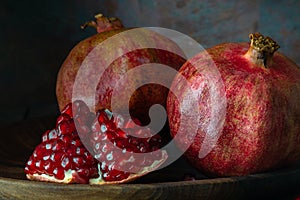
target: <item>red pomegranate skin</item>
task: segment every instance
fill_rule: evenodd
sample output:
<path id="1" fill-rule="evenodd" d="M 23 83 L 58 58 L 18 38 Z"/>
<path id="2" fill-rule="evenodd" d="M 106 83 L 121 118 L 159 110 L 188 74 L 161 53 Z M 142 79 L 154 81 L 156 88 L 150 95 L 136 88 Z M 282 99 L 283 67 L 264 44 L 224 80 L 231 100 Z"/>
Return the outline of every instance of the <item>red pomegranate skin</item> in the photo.
<path id="1" fill-rule="evenodd" d="M 300 69 L 294 62 L 279 52 L 275 52 L 270 63 L 267 67 L 252 61 L 246 54 L 250 47 L 250 43 L 225 43 L 213 47 L 207 50 L 220 73 L 225 88 L 225 95 L 227 99 L 226 114 L 224 126 L 220 136 L 211 151 L 203 158 L 199 158 L 199 152 L 206 133 L 199 128 L 193 142 L 185 153 L 187 158 L 191 164 L 209 176 L 217 177 L 224 176 L 238 176 L 267 171 L 289 165 L 296 162 L 300 157 L 300 107 L 299 103 L 300 95 Z M 179 109 L 181 105 L 179 103 L 186 93 L 186 87 L 177 76 L 172 83 L 171 91 L 180 91 L 180 95 L 176 97 L 170 91 L 167 102 L 167 111 L 169 118 L 170 127 L 172 136 L 176 135 L 179 125 L 184 127 L 184 129 L 189 130 L 189 123 L 180 123 L 180 115 L 186 113 L 180 113 Z M 211 67 L 208 63 L 204 53 L 202 52 L 197 55 L 183 65 L 179 72 L 184 76 L 194 89 L 207 89 L 201 84 L 203 81 L 203 76 L 197 68 L 201 68 L 207 70 Z M 204 92 L 201 98 L 199 96 L 199 111 L 203 116 L 199 122 L 199 127 L 204 123 L 203 118 L 210 120 L 209 105 L 208 95 Z M 187 136 L 178 141 L 179 145 L 189 142 L 188 131 Z M 193 65 L 190 63 L 197 63 Z"/>
<path id="2" fill-rule="evenodd" d="M 148 48 L 144 48 L 125 53 L 121 56 L 112 62 L 102 75 L 97 86 L 96 91 L 92 91 L 95 96 L 95 110 L 107 109 L 111 109 L 111 97 L 117 81 L 131 69 L 140 65 L 150 63 L 159 63 L 173 68 L 177 70 L 181 67 L 186 60 L 182 57 L 169 51 L 161 49 Z M 107 21 L 104 26 L 99 23 L 99 19 L 97 19 L 97 29 L 98 33 L 78 43 L 71 51 L 60 68 L 57 78 L 56 89 L 56 95 L 60 109 L 61 109 L 72 100 L 72 95 L 74 83 L 77 73 L 82 63 L 88 54 L 93 50 L 101 43 L 107 39 L 117 34 L 130 29 L 120 26 L 107 29 L 105 26 L 110 26 L 111 22 Z M 144 124 L 149 124 L 148 109 L 154 104 L 166 105 L 166 100 L 168 93 L 168 88 L 157 84 L 147 84 L 137 89 L 130 98 L 129 107 L 130 114 L 135 118 L 137 118 Z M 159 38 L 154 34 L 142 33 L 143 41 L 146 41 L 146 44 L 154 44 L 163 45 L 165 48 L 173 50 L 179 47 L 166 38 Z M 128 110 L 128 101 L 120 99 L 119 103 L 114 107 L 120 110 Z M 112 48 L 110 52 L 121 51 L 125 52 L 128 45 L 132 45 L 134 44 L 124 42 L 125 45 L 116 47 L 112 45 Z M 108 51 L 102 58 L 92 59 L 88 62 L 93 65 L 97 65 L 98 59 L 105 59 L 105 57 L 112 56 Z M 167 75 L 165 74 L 148 73 L 147 76 L 152 77 L 159 77 L 163 78 Z M 143 75 L 139 74 L 135 74 L 136 79 L 143 79 Z M 88 87 L 83 85 L 81 91 L 89 91 Z M 97 71 L 93 71 L 90 76 L 98 75 Z M 120 89 L 117 93 L 121 96 L 124 90 Z M 131 85 L 136 83 L 127 83 Z M 92 106 L 90 109 L 93 110 Z"/>

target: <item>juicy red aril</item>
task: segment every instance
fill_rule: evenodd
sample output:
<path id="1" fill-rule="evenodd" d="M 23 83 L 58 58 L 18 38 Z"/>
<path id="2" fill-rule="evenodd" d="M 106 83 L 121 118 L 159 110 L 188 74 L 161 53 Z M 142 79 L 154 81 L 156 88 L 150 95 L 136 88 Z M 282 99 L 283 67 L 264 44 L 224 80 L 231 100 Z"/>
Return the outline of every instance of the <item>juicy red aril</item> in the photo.
<path id="1" fill-rule="evenodd" d="M 56 178 L 61 180 L 65 178 L 65 176 L 64 172 L 65 172 L 63 168 L 57 168 L 53 169 L 53 174 Z"/>
<path id="2" fill-rule="evenodd" d="M 48 140 L 48 135 L 50 131 L 51 130 L 47 130 L 42 136 L 42 141 L 44 141 Z"/>
<path id="3" fill-rule="evenodd" d="M 64 148 L 64 142 L 60 140 L 57 140 L 53 142 L 52 147 L 52 151 L 56 151 L 57 152 L 61 151 L 62 148 Z"/>
<path id="4" fill-rule="evenodd" d="M 51 129 L 53 130 L 47 130 L 42 136 L 42 141 L 45 142 L 45 141 L 57 138 L 58 133 L 56 129 Z"/>
<path id="5" fill-rule="evenodd" d="M 72 104 L 67 104 L 61 112 L 61 114 L 66 114 L 70 116 L 72 119 L 73 115 L 72 108 Z"/>
<path id="6" fill-rule="evenodd" d="M 64 168 L 70 168 L 71 167 L 71 163 L 68 157 L 64 157 L 61 161 L 61 166 Z"/>
<path id="7" fill-rule="evenodd" d="M 63 121 L 59 124 L 58 125 L 58 131 L 62 134 L 69 134 L 74 132 L 75 130 L 76 132 L 76 128 L 74 123 L 73 120 L 69 120 L 67 121 Z"/>
<path id="8" fill-rule="evenodd" d="M 98 118 L 98 122 L 101 123 L 106 122 L 108 119 L 106 115 L 99 115 Z"/>
<path id="9" fill-rule="evenodd" d="M 65 121 L 69 121 L 71 118 L 71 116 L 65 113 L 62 114 L 57 118 L 56 122 L 56 126 L 58 126 L 61 122 Z"/>

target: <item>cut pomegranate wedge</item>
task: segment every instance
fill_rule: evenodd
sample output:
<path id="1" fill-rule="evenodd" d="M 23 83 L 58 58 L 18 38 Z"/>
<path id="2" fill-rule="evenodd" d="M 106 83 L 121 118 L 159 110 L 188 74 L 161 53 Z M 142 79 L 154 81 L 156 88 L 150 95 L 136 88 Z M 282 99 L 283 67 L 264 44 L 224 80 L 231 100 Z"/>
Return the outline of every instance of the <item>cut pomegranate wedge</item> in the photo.
<path id="1" fill-rule="evenodd" d="M 160 136 L 156 135 L 152 136 L 150 129 L 145 128 L 138 126 L 139 122 L 138 120 L 125 119 L 119 115 L 114 118 L 111 112 L 107 110 L 99 110 L 96 115 L 90 111 L 84 102 L 76 100 L 73 104 L 69 104 L 62 110 L 61 115 L 57 118 L 56 127 L 45 132 L 42 137 L 42 141 L 35 149 L 28 161 L 25 168 L 25 172 L 28 179 L 33 180 L 63 183 L 112 184 L 129 182 L 150 172 L 158 168 L 168 157 L 166 152 L 159 150 L 162 143 Z"/>

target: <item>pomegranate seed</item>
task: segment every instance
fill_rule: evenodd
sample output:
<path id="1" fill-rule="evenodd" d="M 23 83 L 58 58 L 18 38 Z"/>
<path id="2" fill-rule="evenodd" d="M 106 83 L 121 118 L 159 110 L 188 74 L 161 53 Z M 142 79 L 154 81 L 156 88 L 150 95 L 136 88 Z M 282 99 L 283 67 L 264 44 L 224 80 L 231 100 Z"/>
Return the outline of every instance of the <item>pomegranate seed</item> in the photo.
<path id="1" fill-rule="evenodd" d="M 63 141 L 57 140 L 53 142 L 52 147 L 52 151 L 60 151 L 64 146 Z"/>
<path id="2" fill-rule="evenodd" d="M 78 172 L 79 175 L 83 177 L 89 177 L 90 175 L 90 170 L 88 169 L 79 169 Z"/>
<path id="3" fill-rule="evenodd" d="M 162 142 L 161 137 L 159 135 L 155 135 L 150 138 L 148 143 L 150 144 L 148 145 L 155 147 L 155 146 L 159 146 Z"/>
<path id="4" fill-rule="evenodd" d="M 71 164 L 68 157 L 64 157 L 61 162 L 61 166 L 64 168 L 69 169 Z"/>
<path id="5" fill-rule="evenodd" d="M 86 150 L 84 148 L 78 147 L 76 149 L 76 154 L 79 155 L 83 155 L 84 154 Z"/>
<path id="6" fill-rule="evenodd" d="M 72 104 L 70 103 L 71 104 L 67 104 L 63 110 L 61 112 L 62 114 L 66 114 L 70 116 L 71 117 L 73 117 L 72 110 Z"/>
<path id="7" fill-rule="evenodd" d="M 74 140 L 70 143 L 73 145 L 77 147 L 81 146 L 81 142 L 79 138 L 75 138 L 77 139 L 72 139 Z"/>
<path id="8" fill-rule="evenodd" d="M 53 130 L 49 131 L 48 135 L 48 139 L 51 140 L 52 139 L 56 139 L 58 135 L 57 131 L 55 129 L 51 129 Z"/>
<path id="9" fill-rule="evenodd" d="M 120 138 L 126 138 L 127 134 L 122 130 L 121 129 L 117 129 L 116 131 L 116 135 Z"/>
<path id="10" fill-rule="evenodd" d="M 65 121 L 61 122 L 58 126 L 58 130 L 60 134 L 69 134 L 74 132 L 75 130 L 76 132 L 76 128 L 74 123 L 73 120 L 68 120 L 70 121 Z"/>
<path id="11" fill-rule="evenodd" d="M 64 174 L 64 170 L 61 168 L 55 168 L 53 171 L 53 173 L 55 177 L 56 178 L 61 180 L 64 179 L 65 175 Z"/>
<path id="12" fill-rule="evenodd" d="M 144 153 L 146 153 L 148 149 L 143 145 L 142 144 L 144 143 L 140 144 L 139 151 L 139 152 Z"/>
<path id="13" fill-rule="evenodd" d="M 42 136 L 42 141 L 44 142 L 48 140 L 48 134 L 50 131 L 51 130 L 47 130 Z"/>
<path id="14" fill-rule="evenodd" d="M 105 115 L 103 111 L 101 111 L 98 116 L 98 122 L 102 124 L 103 123 L 107 121 L 108 119 L 107 115 Z"/>
<path id="15" fill-rule="evenodd" d="M 100 129 L 101 132 L 104 133 L 106 132 L 108 128 L 107 127 L 105 124 L 101 124 Z"/>
<path id="16" fill-rule="evenodd" d="M 50 161 L 46 161 L 43 165 L 45 170 L 49 170 L 51 167 L 51 162 Z"/>
<path id="17" fill-rule="evenodd" d="M 75 142 L 71 139 L 73 139 L 71 135 L 62 135 L 61 140 L 66 144 L 68 144 L 72 142 L 72 143 Z"/>
<path id="18" fill-rule="evenodd" d="M 73 157 L 72 161 L 73 163 L 73 165 L 74 163 L 76 167 L 79 167 L 84 164 L 84 161 L 82 157 Z"/>
<path id="19" fill-rule="evenodd" d="M 61 152 L 57 152 L 57 153 L 51 155 L 53 155 L 53 159 L 50 155 L 50 159 L 54 161 L 61 161 L 61 160 L 64 156 L 65 155 Z"/>
<path id="20" fill-rule="evenodd" d="M 116 146 L 122 149 L 125 147 L 126 143 L 122 138 L 118 138 L 120 139 L 116 139 L 116 140 L 115 143 L 116 141 Z"/>
<path id="21" fill-rule="evenodd" d="M 139 139 L 134 137 L 130 136 L 128 141 L 129 141 L 130 144 L 134 146 L 136 146 L 140 143 Z"/>
<path id="22" fill-rule="evenodd" d="M 57 118 L 56 123 L 56 128 L 61 122 L 65 121 L 69 121 L 71 119 L 70 115 L 67 114 L 67 113 L 63 113 Z"/>
<path id="23" fill-rule="evenodd" d="M 34 151 L 33 155 L 35 158 L 40 157 L 44 156 L 43 155 L 44 147 L 44 143 L 43 145 L 39 145 L 36 149 L 36 151 Z"/>

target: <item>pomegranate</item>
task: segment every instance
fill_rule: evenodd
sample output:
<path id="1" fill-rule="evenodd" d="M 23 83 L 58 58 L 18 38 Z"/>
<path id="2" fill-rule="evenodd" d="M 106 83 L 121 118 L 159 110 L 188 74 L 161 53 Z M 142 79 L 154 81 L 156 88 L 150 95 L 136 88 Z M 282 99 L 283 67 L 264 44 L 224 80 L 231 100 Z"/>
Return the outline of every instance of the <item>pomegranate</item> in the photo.
<path id="1" fill-rule="evenodd" d="M 99 110 L 96 115 L 92 113 L 83 101 L 78 100 L 71 104 L 67 104 L 57 119 L 56 126 L 54 129 L 46 131 L 42 137 L 42 141 L 35 149 L 28 161 L 25 168 L 25 172 L 28 179 L 52 182 L 65 183 L 79 183 L 102 184 L 108 184 L 129 182 L 150 172 L 156 169 L 167 159 L 167 155 L 165 151 L 154 151 L 159 149 L 162 143 L 161 139 L 159 135 L 150 135 L 150 129 L 145 128 L 144 130 L 137 126 L 138 121 L 127 120 L 120 115 L 116 118 L 107 110 Z M 144 160 L 133 160 L 133 157 L 124 157 L 126 151 L 140 153 L 150 152 L 150 156 L 144 157 Z M 138 138 L 130 135 L 131 132 L 135 132 L 139 135 L 150 136 L 147 138 Z M 108 149 L 110 143 L 123 150 L 120 155 L 115 148 Z M 136 168 L 134 173 L 132 172 L 132 168 Z M 128 169 L 128 171 L 121 170 L 119 169 Z M 104 162 L 100 157 L 105 158 Z"/>
<path id="2" fill-rule="evenodd" d="M 300 158 L 300 106 L 298 101 L 300 97 L 300 69 L 295 63 L 281 53 L 275 51 L 280 47 L 274 40 L 259 33 L 250 34 L 251 43 L 225 43 L 209 48 L 206 52 L 201 52 L 184 64 L 179 72 L 190 85 L 183 84 L 181 76 L 177 76 L 172 83 L 171 91 L 180 93 L 176 96 L 170 92 L 167 101 L 167 110 L 172 137 L 176 135 L 180 127 L 187 131 L 186 136 L 177 141 L 179 148 L 190 141 L 189 123 L 180 123 L 180 116 L 187 115 L 189 111 L 185 109 L 179 109 L 183 106 L 182 99 L 187 93 L 188 87 L 195 91 L 203 91 L 197 97 L 197 109 L 201 115 L 196 126 L 198 127 L 193 142 L 185 153 L 188 160 L 197 168 L 209 176 L 238 176 L 272 170 L 293 164 Z M 219 135 L 215 143 L 210 143 L 211 150 L 204 156 L 199 156 L 202 147 L 206 145 L 204 139 L 207 135 L 205 128 L 207 123 L 215 120 L 211 114 L 211 108 L 219 105 L 212 105 L 209 92 L 208 80 L 205 73 L 212 70 L 216 66 L 220 76 L 220 82 L 212 83 L 218 85 L 221 81 L 224 86 L 224 97 L 226 101 L 224 122 Z M 216 101 L 224 101 L 224 99 L 217 99 Z M 211 58 L 207 58 L 207 53 Z"/>
<path id="3" fill-rule="evenodd" d="M 112 93 L 119 79 L 132 69 L 143 64 L 156 63 L 163 64 L 178 70 L 186 60 L 182 57 L 173 53 L 174 49 L 178 49 L 177 53 L 182 50 L 172 41 L 155 33 L 149 33 L 150 31 L 141 31 L 134 35 L 138 35 L 145 46 L 155 44 L 165 48 L 140 48 L 127 52 L 129 46 L 135 45 L 134 42 L 127 38 L 123 42 L 121 47 L 113 44 L 111 48 L 116 48 L 112 51 L 107 51 L 99 57 L 89 59 L 89 63 L 96 66 L 116 52 L 122 52 L 120 57 L 116 58 L 105 70 L 105 65 L 99 67 L 104 71 L 102 75 L 97 81 L 99 81 L 96 90 L 91 92 L 96 96 L 86 94 L 85 99 L 86 103 L 91 102 L 91 99 L 95 99 L 95 110 L 106 109 L 111 110 L 111 99 Z M 109 38 L 130 29 L 124 27 L 119 19 L 115 18 L 106 18 L 101 14 L 95 15 L 96 21 L 87 22 L 83 27 L 92 26 L 96 28 L 98 33 L 78 43 L 71 51 L 60 68 L 57 79 L 56 92 L 58 103 L 61 110 L 67 104 L 72 101 L 72 93 L 74 88 L 74 84 L 78 71 L 85 59 L 92 51 L 96 51 L 96 47 Z M 134 86 L 138 83 L 130 83 L 126 83 L 136 89 L 132 95 L 129 102 L 129 109 L 130 113 L 134 118 L 138 118 L 143 124 L 148 124 L 150 120 L 148 114 L 149 108 L 154 104 L 160 104 L 165 106 L 168 93 L 168 88 L 155 84 L 150 83 L 140 87 Z M 128 101 L 120 99 L 115 107 L 119 110 L 128 110 Z M 147 76 L 152 76 L 164 78 L 165 74 L 158 74 L 149 72 Z M 79 89 L 81 91 L 90 91 L 87 85 L 83 84 Z M 142 79 L 146 76 L 138 73 L 134 75 L 137 80 Z M 94 69 L 89 75 L 92 76 L 99 74 L 99 70 Z M 121 87 L 116 93 L 120 94 L 125 91 Z M 89 108 L 94 110 L 94 107 Z"/>

